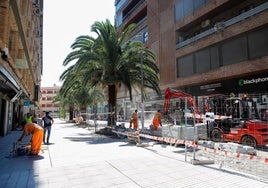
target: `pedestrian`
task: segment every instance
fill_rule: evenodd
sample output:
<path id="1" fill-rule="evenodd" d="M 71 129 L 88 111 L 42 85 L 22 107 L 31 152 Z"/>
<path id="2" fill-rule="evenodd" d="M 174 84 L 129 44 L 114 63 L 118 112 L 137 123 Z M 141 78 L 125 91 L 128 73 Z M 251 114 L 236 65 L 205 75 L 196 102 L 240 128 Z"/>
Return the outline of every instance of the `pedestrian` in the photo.
<path id="1" fill-rule="evenodd" d="M 44 144 L 48 144 L 46 145 L 50 144 L 49 141 L 51 130 L 52 124 L 54 123 L 54 119 L 49 115 L 49 112 L 44 113 L 47 114 L 42 118 L 44 130 L 44 136 L 43 140 Z"/>
<path id="2" fill-rule="evenodd" d="M 132 114 L 130 121 L 130 127 L 131 129 L 133 124 L 133 128 L 136 130 L 138 130 L 138 117 L 137 110 L 135 110 Z"/>
<path id="3" fill-rule="evenodd" d="M 159 126 L 162 126 L 161 117 L 161 112 L 159 109 L 155 114 L 152 122 L 154 130 L 157 131 Z"/>
<path id="4" fill-rule="evenodd" d="M 27 134 L 31 134 L 32 135 L 31 142 L 31 148 L 30 155 L 38 155 L 41 149 L 42 142 L 43 140 L 44 132 L 43 128 L 38 125 L 35 123 L 27 123 L 24 128 L 23 132 L 21 136 L 18 140 L 20 143 Z"/>

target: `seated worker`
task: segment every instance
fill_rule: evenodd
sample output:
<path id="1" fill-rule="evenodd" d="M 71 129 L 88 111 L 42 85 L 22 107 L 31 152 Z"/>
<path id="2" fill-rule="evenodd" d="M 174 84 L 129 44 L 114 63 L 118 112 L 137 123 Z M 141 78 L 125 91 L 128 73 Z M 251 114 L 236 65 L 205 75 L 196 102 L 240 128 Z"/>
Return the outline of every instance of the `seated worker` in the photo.
<path id="1" fill-rule="evenodd" d="M 42 127 L 35 123 L 27 123 L 24 128 L 23 132 L 21 136 L 18 140 L 20 143 L 27 134 L 31 134 L 32 135 L 31 142 L 31 150 L 30 154 L 33 155 L 38 155 L 41 149 L 41 146 L 43 141 L 44 131 Z"/>
<path id="2" fill-rule="evenodd" d="M 161 113 L 159 109 L 154 116 L 152 124 L 153 124 L 153 127 L 155 131 L 157 131 L 159 126 L 162 126 L 161 119 Z"/>
<path id="3" fill-rule="evenodd" d="M 76 125 L 77 124 L 79 124 L 83 122 L 83 117 L 81 116 L 79 116 L 75 118 Z"/>

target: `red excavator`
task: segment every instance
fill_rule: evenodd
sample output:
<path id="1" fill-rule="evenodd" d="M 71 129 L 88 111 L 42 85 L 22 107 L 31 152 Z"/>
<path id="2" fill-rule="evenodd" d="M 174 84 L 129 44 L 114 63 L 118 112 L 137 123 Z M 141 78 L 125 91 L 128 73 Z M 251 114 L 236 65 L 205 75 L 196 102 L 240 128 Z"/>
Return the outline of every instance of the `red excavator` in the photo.
<path id="1" fill-rule="evenodd" d="M 186 100 L 188 104 L 188 107 L 190 107 L 190 113 L 185 113 L 185 117 L 186 115 L 189 121 L 188 124 L 192 124 L 194 117 L 197 123 L 198 122 L 202 122 L 203 120 L 203 116 L 199 113 L 198 108 L 199 107 L 195 106 L 195 102 L 193 96 L 192 96 L 189 94 L 180 90 L 175 90 L 170 88 L 166 88 L 165 93 L 164 110 L 164 114 L 167 118 L 168 114 L 170 102 L 170 99 L 173 97 L 183 99 L 181 100 Z M 168 119 L 170 119 L 169 117 Z"/>

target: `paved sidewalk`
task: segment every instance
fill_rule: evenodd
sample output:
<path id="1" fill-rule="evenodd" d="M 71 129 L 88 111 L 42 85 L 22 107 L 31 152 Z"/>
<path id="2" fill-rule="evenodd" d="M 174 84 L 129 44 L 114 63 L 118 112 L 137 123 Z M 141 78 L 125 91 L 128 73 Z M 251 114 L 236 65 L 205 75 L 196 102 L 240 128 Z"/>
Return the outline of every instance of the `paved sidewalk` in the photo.
<path id="1" fill-rule="evenodd" d="M 146 147 L 137 147 L 126 139 L 120 139 L 94 134 L 94 128 L 80 128 L 72 124 L 57 120 L 52 129 L 51 136 L 51 145 L 43 145 L 44 151 L 40 156 L 27 156 L 13 157 L 9 154 L 12 149 L 12 143 L 20 137 L 21 131 L 15 131 L 4 137 L 0 138 L 0 188 L 19 188 L 23 187 L 32 188 L 98 188 L 126 188 L 158 188 L 163 188 L 167 187 L 172 188 L 195 188 L 234 187 L 249 187 L 268 188 L 268 180 L 226 169 L 221 169 L 216 165 L 193 165 L 185 161 L 185 156 L 181 154 L 175 153 L 166 145 L 157 144 Z"/>

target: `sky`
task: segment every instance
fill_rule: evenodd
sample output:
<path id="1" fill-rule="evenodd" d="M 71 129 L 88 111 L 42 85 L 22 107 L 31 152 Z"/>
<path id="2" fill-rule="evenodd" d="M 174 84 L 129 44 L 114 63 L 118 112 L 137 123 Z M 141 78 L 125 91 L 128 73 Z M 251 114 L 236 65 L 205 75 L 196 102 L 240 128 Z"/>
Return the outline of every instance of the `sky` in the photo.
<path id="1" fill-rule="evenodd" d="M 89 35 L 94 37 L 94 35 L 91 31 L 91 26 L 94 22 L 99 21 L 104 21 L 108 18 L 114 24 L 115 9 L 114 0 L 48 0 L 44 0 L 43 19 L 43 73 L 41 79 L 41 87 L 49 87 L 55 84 L 59 86 L 63 84 L 58 80 L 60 76 L 67 67 L 62 66 L 64 60 L 68 54 L 72 51 L 70 47 L 78 36 L 85 35 Z"/>

